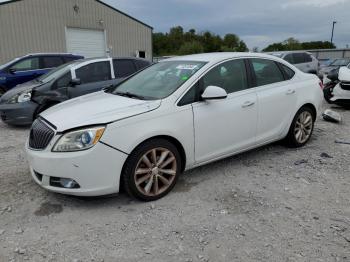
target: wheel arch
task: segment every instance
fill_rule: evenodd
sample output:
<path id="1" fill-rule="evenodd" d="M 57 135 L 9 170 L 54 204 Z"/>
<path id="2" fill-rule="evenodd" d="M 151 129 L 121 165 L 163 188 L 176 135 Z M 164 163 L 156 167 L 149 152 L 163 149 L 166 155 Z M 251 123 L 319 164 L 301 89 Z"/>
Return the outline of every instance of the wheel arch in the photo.
<path id="1" fill-rule="evenodd" d="M 155 139 L 164 139 L 170 142 L 171 143 L 178 149 L 181 159 L 182 166 L 181 167 L 181 172 L 183 172 L 185 170 L 187 157 L 186 158 L 186 153 L 184 148 L 180 141 L 174 137 L 169 135 L 156 135 L 158 136 L 153 136 L 144 140 L 140 143 L 134 147 L 130 154 L 132 154 L 135 149 L 144 143 Z"/>
<path id="2" fill-rule="evenodd" d="M 311 103 L 305 103 L 305 104 L 301 106 L 298 110 L 298 112 L 301 108 L 305 107 L 309 107 L 313 112 L 314 120 L 316 120 L 317 116 L 317 110 L 315 106 L 316 105 L 314 105 Z"/>

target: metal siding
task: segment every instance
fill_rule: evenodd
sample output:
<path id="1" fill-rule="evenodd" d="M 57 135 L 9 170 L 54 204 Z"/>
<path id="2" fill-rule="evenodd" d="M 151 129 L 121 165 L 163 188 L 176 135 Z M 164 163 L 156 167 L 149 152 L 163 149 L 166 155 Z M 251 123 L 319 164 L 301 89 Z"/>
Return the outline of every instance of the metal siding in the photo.
<path id="1" fill-rule="evenodd" d="M 65 28 L 68 27 L 99 30 L 106 30 L 107 47 L 112 46 L 111 56 L 134 56 L 136 50 L 145 50 L 148 59 L 152 59 L 152 29 L 94 0 L 24 0 L 21 1 L 0 5 L 0 64 L 1 64 L 15 57 L 21 56 L 28 53 L 47 52 L 67 52 L 66 43 Z M 73 7 L 76 3 L 80 8 L 78 13 L 74 12 Z M 101 19 L 105 22 L 102 24 L 98 23 Z"/>

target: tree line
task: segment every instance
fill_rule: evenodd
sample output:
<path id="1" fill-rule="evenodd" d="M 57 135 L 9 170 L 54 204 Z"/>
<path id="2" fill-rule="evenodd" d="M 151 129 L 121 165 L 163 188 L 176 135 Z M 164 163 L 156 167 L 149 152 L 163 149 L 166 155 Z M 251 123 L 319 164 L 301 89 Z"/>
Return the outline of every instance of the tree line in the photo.
<path id="1" fill-rule="evenodd" d="M 166 33 L 153 33 L 153 49 L 155 56 L 182 55 L 201 53 L 220 52 L 244 52 L 249 51 L 245 42 L 239 38 L 236 34 L 231 33 L 227 34 L 223 37 L 209 31 L 205 31 L 198 34 L 194 28 L 186 32 L 184 30 L 181 26 L 177 26 L 170 29 L 170 31 Z M 323 49 L 329 49 L 336 48 L 336 46 L 328 41 L 321 41 L 301 42 L 294 38 L 287 38 L 285 41 L 271 44 L 262 50 L 264 52 L 298 50 Z M 258 48 L 254 47 L 251 51 L 258 52 Z"/>
<path id="2" fill-rule="evenodd" d="M 228 51 L 235 52 L 240 52 L 248 51 L 247 45 L 235 34 L 226 34 L 223 38 L 219 35 L 206 31 L 201 33 L 197 33 L 195 29 L 191 29 L 185 33 L 184 29 L 180 26 L 169 29 L 171 30 L 167 33 L 153 33 L 153 44 L 154 52 L 155 56 L 178 55 L 182 55 L 199 53 L 220 52 Z"/>
<path id="3" fill-rule="evenodd" d="M 324 49 L 333 49 L 337 47 L 332 43 L 328 41 L 321 41 L 301 42 L 294 38 L 289 38 L 284 41 L 278 43 L 274 43 L 268 46 L 262 50 L 263 52 L 280 51 L 301 50 Z"/>

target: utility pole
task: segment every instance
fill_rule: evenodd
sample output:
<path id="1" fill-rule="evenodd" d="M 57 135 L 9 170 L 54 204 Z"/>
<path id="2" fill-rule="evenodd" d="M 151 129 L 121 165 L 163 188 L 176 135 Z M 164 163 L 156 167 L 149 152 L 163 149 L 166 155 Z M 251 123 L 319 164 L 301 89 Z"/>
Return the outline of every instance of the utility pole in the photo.
<path id="1" fill-rule="evenodd" d="M 335 25 L 337 22 L 338 21 L 333 21 L 332 31 L 331 38 L 331 42 L 333 45 L 333 41 L 334 31 Z"/>

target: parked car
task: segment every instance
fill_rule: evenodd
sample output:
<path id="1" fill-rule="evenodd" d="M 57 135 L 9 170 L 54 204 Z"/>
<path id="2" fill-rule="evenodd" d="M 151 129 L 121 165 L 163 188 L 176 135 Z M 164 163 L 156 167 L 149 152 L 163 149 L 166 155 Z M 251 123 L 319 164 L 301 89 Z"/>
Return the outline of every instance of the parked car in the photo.
<path id="1" fill-rule="evenodd" d="M 319 70 L 320 69 L 321 70 L 322 68 L 327 67 L 332 63 L 334 63 L 332 62 L 336 59 L 318 59 L 320 64 Z"/>
<path id="2" fill-rule="evenodd" d="M 30 54 L 13 60 L 5 64 L 0 66 L 0 97 L 7 91 L 19 84 L 21 84 L 32 80 L 61 65 L 71 61 L 81 59 L 85 57 L 71 54 L 43 53 L 37 54 Z"/>
<path id="3" fill-rule="evenodd" d="M 312 134 L 315 120 L 323 99 L 320 80 L 316 76 L 304 73 L 283 60 L 269 55 L 246 53 L 213 53 L 186 56 L 164 60 L 145 69 L 113 88 L 67 101 L 44 111 L 33 124 L 26 147 L 31 174 L 36 183 L 48 190 L 66 194 L 88 196 L 109 194 L 118 192 L 122 181 L 124 189 L 131 195 L 145 201 L 155 200 L 164 196 L 173 188 L 181 172 L 204 164 L 283 139 L 292 147 L 301 147 L 308 142 Z"/>
<path id="4" fill-rule="evenodd" d="M 340 67 L 344 66 L 346 67 L 350 67 L 350 59 L 348 58 L 343 58 L 341 59 L 336 59 L 331 63 L 327 66 L 321 68 L 320 71 L 320 75 L 321 73 L 324 77 L 324 79 L 326 79 L 328 74 L 333 70 L 334 70 L 338 71 Z M 328 80 L 324 81 L 327 82 Z"/>
<path id="5" fill-rule="evenodd" d="M 295 66 L 302 71 L 306 73 L 311 73 L 317 75 L 318 75 L 319 71 L 319 62 L 311 53 L 303 51 L 284 51 L 282 52 L 274 52 L 269 54 L 271 54 L 278 57 L 283 59 L 291 64 Z"/>
<path id="6" fill-rule="evenodd" d="M 350 107 L 350 69 L 347 67 L 341 67 L 336 74 L 335 73 L 332 79 L 336 79 L 337 77 L 337 80 L 333 81 L 334 85 L 333 87 L 324 90 L 324 94 L 327 101 L 327 102 L 348 108 Z"/>
<path id="7" fill-rule="evenodd" d="M 2 120 L 6 123 L 12 125 L 27 125 L 31 124 L 38 114 L 50 107 L 54 105 L 75 97 L 98 91 L 106 87 L 116 84 L 122 80 L 149 65 L 150 61 L 136 58 L 94 58 L 82 60 L 74 61 L 59 67 L 36 79 L 16 87 L 4 94 L 0 99 L 0 115 Z"/>

